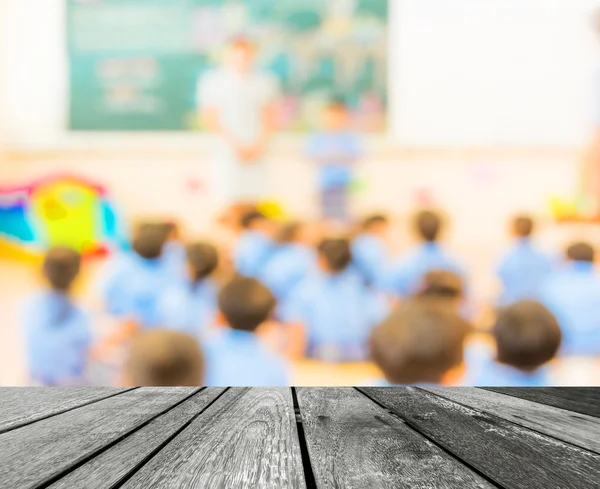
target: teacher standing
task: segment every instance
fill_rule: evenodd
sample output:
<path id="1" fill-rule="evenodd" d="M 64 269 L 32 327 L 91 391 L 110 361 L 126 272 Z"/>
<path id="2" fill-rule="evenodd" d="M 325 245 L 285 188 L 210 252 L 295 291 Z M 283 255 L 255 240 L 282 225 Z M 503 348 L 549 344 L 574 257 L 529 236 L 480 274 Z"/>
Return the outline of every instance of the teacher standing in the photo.
<path id="1" fill-rule="evenodd" d="M 275 126 L 274 107 L 279 92 L 276 78 L 267 73 L 260 71 L 255 67 L 256 45 L 248 39 L 239 37 L 229 42 L 222 66 L 200 77 L 197 89 L 197 99 L 201 117 L 206 127 L 217 135 L 212 164 L 213 172 L 213 185 L 216 209 L 219 213 L 226 207 L 239 202 L 254 202 L 268 195 L 269 190 L 266 158 Z"/>

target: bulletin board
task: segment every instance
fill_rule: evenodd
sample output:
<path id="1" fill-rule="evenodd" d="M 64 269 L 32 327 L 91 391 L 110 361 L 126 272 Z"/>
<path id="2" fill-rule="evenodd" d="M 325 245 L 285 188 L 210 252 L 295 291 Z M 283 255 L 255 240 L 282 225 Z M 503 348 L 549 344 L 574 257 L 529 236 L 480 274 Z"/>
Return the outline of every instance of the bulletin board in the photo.
<path id="1" fill-rule="evenodd" d="M 70 130 L 109 131 L 189 131 L 202 129 L 197 115 L 195 91 L 199 77 L 218 65 L 226 40 L 237 34 L 249 35 L 259 45 L 259 65 L 279 78 L 283 95 L 277 104 L 281 124 L 286 130 L 304 131 L 313 128 L 320 106 L 332 96 L 342 96 L 351 105 L 358 124 L 366 130 L 380 131 L 385 128 L 387 105 L 387 74 L 388 0 L 253 0 L 249 2 L 234 0 L 67 0 L 67 38 L 69 66 L 69 126 Z"/>

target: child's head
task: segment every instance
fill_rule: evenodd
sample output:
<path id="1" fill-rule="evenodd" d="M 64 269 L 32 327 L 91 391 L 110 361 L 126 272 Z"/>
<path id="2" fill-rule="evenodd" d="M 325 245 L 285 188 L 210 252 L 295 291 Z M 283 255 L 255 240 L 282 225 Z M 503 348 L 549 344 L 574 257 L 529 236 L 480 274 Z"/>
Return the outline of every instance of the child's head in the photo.
<path id="1" fill-rule="evenodd" d="M 124 377 L 126 385 L 156 387 L 183 386 L 201 386 L 204 381 L 204 359 L 202 351 L 196 339 L 185 333 L 169 330 L 154 329 L 140 333 L 134 337 L 131 343 L 125 365 Z"/>
<path id="2" fill-rule="evenodd" d="M 514 235 L 518 238 L 527 238 L 531 236 L 534 230 L 534 223 L 532 218 L 528 216 L 522 215 L 514 218 L 513 223 L 512 230 Z"/>
<path id="3" fill-rule="evenodd" d="M 333 274 L 342 272 L 349 266 L 352 260 L 351 246 L 349 240 L 344 238 L 329 238 L 322 241 L 318 247 L 319 263 L 322 269 L 327 272 Z"/>
<path id="4" fill-rule="evenodd" d="M 414 218 L 414 227 L 420 239 L 426 242 L 434 243 L 438 240 L 443 224 L 441 216 L 433 211 L 425 210 L 417 213 Z"/>
<path id="5" fill-rule="evenodd" d="M 456 273 L 446 270 L 432 270 L 423 277 L 421 284 L 421 288 L 418 294 L 421 297 L 425 297 L 443 299 L 448 299 L 454 301 L 462 301 L 464 294 L 464 287 L 462 278 Z"/>
<path id="6" fill-rule="evenodd" d="M 371 355 L 384 374 L 387 381 L 394 384 L 437 383 L 451 383 L 451 376 L 463 366 L 464 343 L 471 329 L 470 325 L 443 301 L 427 299 L 412 299 L 401 304 L 391 313 L 389 317 L 374 329 L 371 336 Z"/>
<path id="7" fill-rule="evenodd" d="M 269 320 L 275 310 L 276 304 L 276 300 L 272 292 L 264 285 L 254 278 L 238 276 L 225 285 L 221 290 L 218 297 L 218 304 L 220 313 L 227 325 L 233 329 L 250 332 L 255 332 L 259 326 Z"/>
<path id="8" fill-rule="evenodd" d="M 197 242 L 199 243 L 193 243 L 187 246 L 186 250 L 188 270 L 191 278 L 193 282 L 197 283 L 209 277 L 217 268 L 219 264 L 219 259 L 216 247 L 207 243 Z"/>
<path id="9" fill-rule="evenodd" d="M 584 242 L 579 242 L 573 244 L 567 248 L 566 254 L 569 261 L 586 262 L 593 263 L 595 259 L 595 251 L 593 247 L 589 244 Z"/>
<path id="10" fill-rule="evenodd" d="M 362 222 L 361 228 L 363 233 L 370 233 L 379 236 L 384 236 L 387 232 L 389 228 L 390 224 L 389 219 L 386 215 L 382 214 L 374 214 L 365 218 Z"/>
<path id="11" fill-rule="evenodd" d="M 51 288 L 56 291 L 63 292 L 68 292 L 79 273 L 81 265 L 81 258 L 80 254 L 71 248 L 63 247 L 54 247 L 49 250 L 46 255 L 43 262 L 43 274 Z"/>
<path id="12" fill-rule="evenodd" d="M 514 303 L 499 312 L 493 331 L 497 346 L 497 361 L 524 371 L 533 371 L 554 358 L 561 344 L 561 332 L 558 322 L 550 311 L 540 303 L 535 301 L 525 300 Z"/>
<path id="13" fill-rule="evenodd" d="M 180 227 L 176 221 L 169 220 L 164 223 L 165 233 L 167 241 L 178 241 L 181 237 Z"/>
<path id="14" fill-rule="evenodd" d="M 168 230 L 164 223 L 152 222 L 154 223 L 142 223 L 136 230 L 132 242 L 132 249 L 137 255 L 145 259 L 151 260 L 159 258 L 162 255 L 163 249 L 168 237 Z"/>
<path id="15" fill-rule="evenodd" d="M 263 213 L 257 210 L 251 210 L 242 215 L 240 221 L 242 229 L 248 231 L 256 231 L 271 235 L 274 233 L 274 224 L 272 220 Z"/>
<path id="16" fill-rule="evenodd" d="M 349 111 L 346 103 L 342 98 L 337 97 L 333 98 L 325 105 L 323 113 L 323 125 L 326 130 L 339 130 L 347 127 L 349 120 Z"/>

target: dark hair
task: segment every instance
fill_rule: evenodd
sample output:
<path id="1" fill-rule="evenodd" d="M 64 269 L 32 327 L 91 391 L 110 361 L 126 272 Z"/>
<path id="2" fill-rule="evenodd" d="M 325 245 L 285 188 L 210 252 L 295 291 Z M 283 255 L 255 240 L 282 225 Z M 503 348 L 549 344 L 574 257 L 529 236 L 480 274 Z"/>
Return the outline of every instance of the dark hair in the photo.
<path id="1" fill-rule="evenodd" d="M 276 300 L 272 292 L 264 285 L 256 279 L 248 277 L 238 276 L 233 279 L 222 288 L 218 297 L 218 303 L 220 311 L 232 329 L 253 332 L 270 317 L 276 306 Z"/>
<path id="2" fill-rule="evenodd" d="M 336 273 L 344 271 L 350 264 L 352 260 L 351 246 L 349 240 L 344 238 L 327 238 L 320 243 L 318 247 L 318 252 L 325 260 L 330 271 Z"/>
<path id="3" fill-rule="evenodd" d="M 257 210 L 252 210 L 245 212 L 241 217 L 240 222 L 242 229 L 249 229 L 257 221 L 264 220 L 268 220 L 267 216 L 261 212 Z"/>
<path id="4" fill-rule="evenodd" d="M 442 227 L 442 218 L 436 213 L 432 211 L 419 211 L 414 218 L 414 225 L 419 235 L 424 240 L 428 242 L 435 242 L 438 238 L 439 233 Z"/>
<path id="5" fill-rule="evenodd" d="M 159 387 L 182 386 L 199 386 L 203 384 L 205 363 L 203 354 L 197 339 L 185 333 L 171 330 L 154 329 L 139 334 L 133 338 L 130 346 L 125 369 L 132 383 L 138 386 Z"/>
<path id="6" fill-rule="evenodd" d="M 277 242 L 282 243 L 290 243 L 295 242 L 298 238 L 299 234 L 303 227 L 303 223 L 296 221 L 288 222 L 280 226 L 276 238 Z"/>
<path id="7" fill-rule="evenodd" d="M 381 324 L 374 328 L 370 339 L 371 356 L 383 372 L 387 380 L 394 384 L 410 384 L 426 382 L 438 383 L 447 372 L 463 362 L 463 352 L 465 339 L 471 330 L 470 324 L 463 319 L 444 302 L 422 299 L 411 299 L 399 305 Z"/>
<path id="8" fill-rule="evenodd" d="M 506 364 L 525 371 L 531 371 L 536 369 L 554 358 L 560 346 L 562 336 L 558 322 L 551 312 L 539 302 L 528 300 L 524 300 L 515 303 L 500 311 L 493 329 L 493 334 L 496 340 L 497 348 L 497 360 L 501 363 Z"/>
<path id="9" fill-rule="evenodd" d="M 576 261 L 587 262 L 593 263 L 595 259 L 595 251 L 593 247 L 589 244 L 584 242 L 579 242 L 573 244 L 567 248 L 566 254 L 568 259 L 572 261 Z"/>
<path id="10" fill-rule="evenodd" d="M 446 270 L 432 270 L 423 277 L 421 285 L 421 289 L 418 295 L 424 297 L 432 297 L 454 299 L 462 298 L 464 294 L 464 286 L 461 276 L 453 272 Z"/>
<path id="11" fill-rule="evenodd" d="M 163 249 L 168 237 L 169 229 L 164 223 L 143 223 L 137 228 L 132 241 L 132 248 L 134 252 L 144 259 L 154 259 L 158 258 L 162 255 Z"/>
<path id="12" fill-rule="evenodd" d="M 50 285 L 53 290 L 65 293 L 71 288 L 72 284 L 80 272 L 81 262 L 81 255 L 76 251 L 67 247 L 54 247 L 49 250 L 46 255 L 43 262 L 43 272 Z"/>
<path id="13" fill-rule="evenodd" d="M 534 228 L 534 223 L 531 217 L 525 216 L 517 216 L 513 222 L 513 227 L 514 231 L 517 236 L 525 238 L 530 236 L 533 232 Z"/>
<path id="14" fill-rule="evenodd" d="M 365 218 L 362 222 L 361 226 L 364 231 L 367 231 L 376 225 L 384 225 L 389 223 L 388 217 L 382 214 L 375 214 Z"/>
<path id="15" fill-rule="evenodd" d="M 218 252 L 215 246 L 207 243 L 198 242 L 188 245 L 186 249 L 187 261 L 193 272 L 193 282 L 198 283 L 213 273 L 218 266 L 219 262 Z"/>

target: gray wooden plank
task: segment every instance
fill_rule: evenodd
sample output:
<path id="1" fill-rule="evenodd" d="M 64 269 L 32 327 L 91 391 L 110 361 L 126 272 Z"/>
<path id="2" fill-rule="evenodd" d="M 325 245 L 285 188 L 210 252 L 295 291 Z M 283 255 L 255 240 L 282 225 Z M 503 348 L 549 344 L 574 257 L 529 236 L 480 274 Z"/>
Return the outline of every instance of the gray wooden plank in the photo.
<path id="1" fill-rule="evenodd" d="M 170 410 L 165 414 L 153 419 L 150 423 L 67 475 L 49 487 L 53 489 L 69 489 L 79 487 L 89 489 L 110 489 L 121 483 L 124 479 L 158 451 L 184 428 L 210 404 L 224 392 L 224 388 L 207 388 Z"/>
<path id="2" fill-rule="evenodd" d="M 0 435 L 0 488 L 12 489 L 31 488 L 51 482 L 66 471 L 85 461 L 110 444 L 129 434 L 144 423 L 163 413 L 188 397 L 198 390 L 193 388 L 172 388 L 162 389 L 140 388 L 85 406 L 85 407 L 54 416 Z"/>
<path id="3" fill-rule="evenodd" d="M 484 389 L 487 390 L 497 392 L 519 398 L 564 409 L 591 416 L 600 417 L 600 389 L 596 388 L 538 388 L 495 387 Z"/>
<path id="4" fill-rule="evenodd" d="M 304 488 L 305 484 L 295 419 L 295 414 L 290 390 L 279 388 L 257 388 L 253 389 L 231 388 L 192 423 L 164 449 L 121 487 L 130 489 L 135 488 L 187 489 L 200 488 Z"/>
<path id="5" fill-rule="evenodd" d="M 26 424 L 82 406 L 103 399 L 125 392 L 130 389 L 104 387 L 64 388 L 24 387 L 0 388 L 0 433 L 22 426 Z"/>
<path id="6" fill-rule="evenodd" d="M 423 388 L 423 389 L 445 398 L 462 404 L 480 411 L 506 419 L 514 423 L 600 454 L 600 418 L 573 413 L 569 411 L 509 396 L 495 392 L 469 387 L 453 388 L 445 387 Z"/>
<path id="7" fill-rule="evenodd" d="M 469 487 L 489 488 L 494 486 L 436 446 L 395 417 L 353 388 L 298 388 L 297 393 L 303 427 L 313 472 L 318 487 L 371 488 L 411 488 L 415 487 L 462 488 Z"/>
<path id="8" fill-rule="evenodd" d="M 561 489 L 600 488 L 600 455 L 572 446 L 488 414 L 458 404 L 430 393 L 414 388 L 363 388 L 364 392 L 391 410 L 416 429 L 499 485 L 508 488 L 522 489 L 556 487 Z"/>

